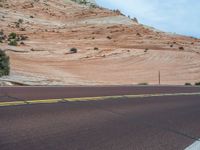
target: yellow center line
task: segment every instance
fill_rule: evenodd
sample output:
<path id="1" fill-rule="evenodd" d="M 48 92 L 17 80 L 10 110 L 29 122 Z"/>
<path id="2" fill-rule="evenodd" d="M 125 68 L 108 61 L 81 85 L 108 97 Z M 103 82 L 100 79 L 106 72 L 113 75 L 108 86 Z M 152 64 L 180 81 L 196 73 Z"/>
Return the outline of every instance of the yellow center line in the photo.
<path id="1" fill-rule="evenodd" d="M 12 102 L 0 102 L 0 107 L 5 106 L 12 106 L 21 105 L 25 105 L 25 102 L 23 101 L 14 101 Z"/>
<path id="2" fill-rule="evenodd" d="M 57 103 L 61 101 L 61 99 L 47 99 L 43 100 L 30 100 L 24 101 L 25 103 L 30 104 L 36 104 L 49 103 Z"/>
<path id="3" fill-rule="evenodd" d="M 0 102 L 0 107 L 11 106 L 24 105 L 41 104 L 47 104 L 63 102 L 67 102 L 84 101 L 89 101 L 106 100 L 111 99 L 128 98 L 139 98 L 156 97 L 173 96 L 200 96 L 200 92 L 196 92 L 198 93 L 173 93 L 155 94 L 147 94 L 129 95 L 125 95 L 109 96 L 105 96 L 91 97 L 87 97 L 71 98 L 53 99 L 34 100 L 17 101 L 5 102 Z"/>

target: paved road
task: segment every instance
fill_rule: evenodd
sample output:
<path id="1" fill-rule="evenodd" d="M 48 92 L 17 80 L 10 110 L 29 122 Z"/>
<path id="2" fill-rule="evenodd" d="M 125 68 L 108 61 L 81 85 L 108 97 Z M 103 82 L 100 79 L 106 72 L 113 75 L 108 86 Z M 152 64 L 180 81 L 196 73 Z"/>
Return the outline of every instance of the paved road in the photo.
<path id="1" fill-rule="evenodd" d="M 194 142 L 200 138 L 200 95 L 189 95 L 187 96 L 167 96 L 132 98 L 120 98 L 113 100 L 111 99 L 98 101 L 72 102 L 49 104 L 23 105 L 19 106 L 0 107 L 0 150 L 183 150 Z M 19 100 L 20 98 L 29 99 L 80 97 L 131 94 L 162 93 L 193 93 L 200 92 L 200 88 L 184 87 L 95 87 L 65 87 L 39 88 L 33 87 L 31 88 L 20 87 L 16 88 L 0 88 L 1 93 L 0 102 L 8 101 Z"/>
<path id="2" fill-rule="evenodd" d="M 40 99 L 59 98 L 80 97 L 101 96 L 125 95 L 132 94 L 143 94 L 164 93 L 182 93 L 187 92 L 185 93 L 192 92 L 200 92 L 200 87 L 194 87 L 174 86 L 118 86 L 120 87 L 110 86 L 105 87 L 101 86 L 103 87 L 50 87 L 52 88 L 44 87 L 28 87 L 30 88 L 24 87 L 16 87 L 14 88 L 10 87 L 6 87 L 4 88 L 0 87 L 0 101 L 8 101 L 25 100 Z"/>

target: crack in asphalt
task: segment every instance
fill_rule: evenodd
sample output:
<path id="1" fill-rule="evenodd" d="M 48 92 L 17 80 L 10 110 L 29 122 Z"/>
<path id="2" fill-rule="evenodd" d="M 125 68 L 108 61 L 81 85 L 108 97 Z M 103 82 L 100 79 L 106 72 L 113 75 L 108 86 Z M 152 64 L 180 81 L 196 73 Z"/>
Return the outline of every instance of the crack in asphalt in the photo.
<path id="1" fill-rule="evenodd" d="M 0 98 L 10 98 L 16 100 L 21 100 L 26 101 L 26 99 L 24 98 L 15 97 L 11 96 L 5 94 L 4 96 L 0 96 Z"/>
<path id="2" fill-rule="evenodd" d="M 142 123 L 147 126 L 150 127 L 158 129 L 165 131 L 170 132 L 183 137 L 193 140 L 198 141 L 200 142 L 200 139 L 192 136 L 186 133 L 184 133 L 180 131 L 169 128 L 164 127 L 149 123 L 149 122 L 142 121 L 138 119 L 134 118 L 134 122 L 136 120 L 138 122 Z M 97 109 L 102 110 L 106 112 L 109 112 L 115 115 L 119 116 L 124 119 L 125 117 L 126 119 L 126 115 L 125 114 L 110 110 L 104 108 L 97 106 L 99 107 L 95 106 L 92 106 L 95 107 Z"/>
<path id="3" fill-rule="evenodd" d="M 0 99 L 3 98 L 8 98 L 16 100 L 19 100 L 26 101 L 26 99 L 21 97 L 19 98 L 20 97 L 11 96 L 6 92 L 2 91 L 4 90 L 0 88 L 0 92 L 1 96 L 0 94 Z"/>

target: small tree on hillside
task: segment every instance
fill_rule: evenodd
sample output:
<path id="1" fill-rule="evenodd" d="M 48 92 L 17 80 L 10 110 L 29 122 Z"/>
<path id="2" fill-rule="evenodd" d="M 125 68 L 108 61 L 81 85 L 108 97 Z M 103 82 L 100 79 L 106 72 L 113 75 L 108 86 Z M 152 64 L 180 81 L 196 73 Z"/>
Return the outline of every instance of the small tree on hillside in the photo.
<path id="1" fill-rule="evenodd" d="M 0 78 L 2 76 L 9 75 L 10 71 L 9 62 L 9 55 L 8 57 L 4 51 L 0 49 Z"/>

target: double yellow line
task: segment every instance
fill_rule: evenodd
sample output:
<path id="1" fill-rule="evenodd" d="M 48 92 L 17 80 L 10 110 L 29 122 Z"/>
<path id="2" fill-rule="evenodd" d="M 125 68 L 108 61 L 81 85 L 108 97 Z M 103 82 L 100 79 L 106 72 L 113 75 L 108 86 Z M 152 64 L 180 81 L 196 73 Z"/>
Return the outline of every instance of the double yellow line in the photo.
<path id="1" fill-rule="evenodd" d="M 88 97 L 72 98 L 54 99 L 35 100 L 14 101 L 8 102 L 0 102 L 0 107 L 12 106 L 23 105 L 41 104 L 49 104 L 54 103 L 67 102 L 84 101 L 90 101 L 105 100 L 112 99 L 129 98 L 139 98 L 156 97 L 173 96 L 200 96 L 200 92 L 196 93 L 176 93 L 158 94 L 149 94 L 131 95 L 126 95 L 110 96 L 106 96 L 92 97 Z"/>

